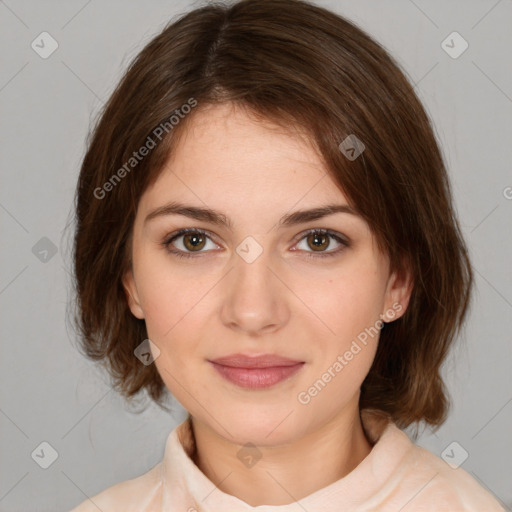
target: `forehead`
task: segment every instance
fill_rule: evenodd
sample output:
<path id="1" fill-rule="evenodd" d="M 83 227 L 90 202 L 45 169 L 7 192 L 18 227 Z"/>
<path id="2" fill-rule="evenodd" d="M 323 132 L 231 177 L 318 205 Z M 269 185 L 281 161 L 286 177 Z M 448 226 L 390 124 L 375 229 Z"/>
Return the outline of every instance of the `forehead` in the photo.
<path id="1" fill-rule="evenodd" d="M 260 205 L 262 209 L 276 203 L 291 208 L 296 202 L 347 202 L 343 192 L 328 171 L 313 143 L 304 132 L 294 128 L 287 129 L 268 119 L 257 118 L 245 109 L 228 104 L 221 104 L 200 109 L 193 114 L 160 175 L 143 196 L 144 203 L 148 204 L 179 197 L 209 203 L 215 198 L 224 203 L 229 199 L 230 203 L 241 206 Z"/>

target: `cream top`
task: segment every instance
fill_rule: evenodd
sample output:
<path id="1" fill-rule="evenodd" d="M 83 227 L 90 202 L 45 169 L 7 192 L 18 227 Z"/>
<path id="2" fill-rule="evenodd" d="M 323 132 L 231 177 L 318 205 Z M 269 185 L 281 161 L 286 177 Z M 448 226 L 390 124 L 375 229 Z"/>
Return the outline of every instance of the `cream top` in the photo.
<path id="1" fill-rule="evenodd" d="M 265 505 L 253 507 L 236 497 L 221 491 L 203 474 L 190 457 L 195 447 L 189 418 L 179 425 L 168 435 L 163 460 L 143 475 L 114 485 L 84 501 L 70 512 L 317 512 L 360 512 L 379 511 L 386 512 L 463 511 L 496 512 L 505 510 L 495 498 L 461 467 L 454 469 L 446 462 L 429 451 L 412 443 L 408 436 L 383 414 L 372 410 L 362 410 L 361 417 L 363 427 L 373 446 L 371 451 L 354 470 L 339 480 L 295 502 L 285 505 Z M 303 478 L 307 478 L 306 467 Z"/>

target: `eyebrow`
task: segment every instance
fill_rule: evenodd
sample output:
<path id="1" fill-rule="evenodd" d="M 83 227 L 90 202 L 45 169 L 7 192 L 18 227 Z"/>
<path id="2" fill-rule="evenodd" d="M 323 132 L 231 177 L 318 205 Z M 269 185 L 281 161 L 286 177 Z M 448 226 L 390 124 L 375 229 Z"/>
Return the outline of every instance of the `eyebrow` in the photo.
<path id="1" fill-rule="evenodd" d="M 184 204 L 177 202 L 170 202 L 151 211 L 146 217 L 144 221 L 144 226 L 153 219 L 164 216 L 175 215 L 182 215 L 197 220 L 232 229 L 232 222 L 226 215 L 213 209 L 193 206 Z M 337 213 L 344 213 L 360 217 L 350 205 L 342 204 L 329 204 L 327 205 L 305 210 L 300 210 L 284 215 L 277 223 L 276 228 L 296 225 L 319 219 Z"/>

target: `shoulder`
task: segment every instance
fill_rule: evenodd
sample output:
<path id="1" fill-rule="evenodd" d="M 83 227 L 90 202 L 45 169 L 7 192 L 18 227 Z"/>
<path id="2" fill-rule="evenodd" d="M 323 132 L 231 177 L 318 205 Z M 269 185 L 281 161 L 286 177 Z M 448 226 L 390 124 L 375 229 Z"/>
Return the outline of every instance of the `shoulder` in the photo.
<path id="1" fill-rule="evenodd" d="M 437 511 L 464 512 L 501 512 L 505 510 L 494 496 L 466 471 L 460 467 L 454 468 L 442 459 L 423 447 L 413 444 L 406 466 L 408 474 L 407 479 L 410 485 L 411 490 L 416 489 L 416 494 L 411 494 L 411 504 L 415 505 L 411 510 L 431 510 L 434 504 Z"/>
<path id="2" fill-rule="evenodd" d="M 162 462 L 158 464 L 141 476 L 118 483 L 83 501 L 69 512 L 98 512 L 99 509 L 103 512 L 139 512 L 152 511 L 157 509 L 157 505 L 161 502 L 162 478 Z"/>
<path id="3" fill-rule="evenodd" d="M 408 435 L 394 423 L 388 414 L 376 410 L 362 410 L 361 416 L 366 433 L 375 444 L 368 458 L 371 470 L 370 477 L 378 478 L 381 483 L 379 490 L 373 498 L 371 505 L 378 504 L 379 510 L 395 512 L 402 509 L 417 512 L 504 512 L 506 511 L 495 497 L 472 476 L 461 467 L 453 467 L 432 452 L 412 442 Z"/>

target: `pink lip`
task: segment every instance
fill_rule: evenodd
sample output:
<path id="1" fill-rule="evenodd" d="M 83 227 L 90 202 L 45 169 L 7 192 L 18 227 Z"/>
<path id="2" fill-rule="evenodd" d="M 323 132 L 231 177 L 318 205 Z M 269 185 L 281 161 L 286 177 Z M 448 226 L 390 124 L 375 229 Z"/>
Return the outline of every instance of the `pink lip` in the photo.
<path id="1" fill-rule="evenodd" d="M 253 389 L 264 388 L 272 386 L 288 378 L 296 372 L 303 366 L 304 362 L 269 354 L 267 355 L 252 357 L 241 354 L 234 354 L 229 356 L 209 361 L 218 372 L 225 378 L 231 382 L 241 387 Z"/>

